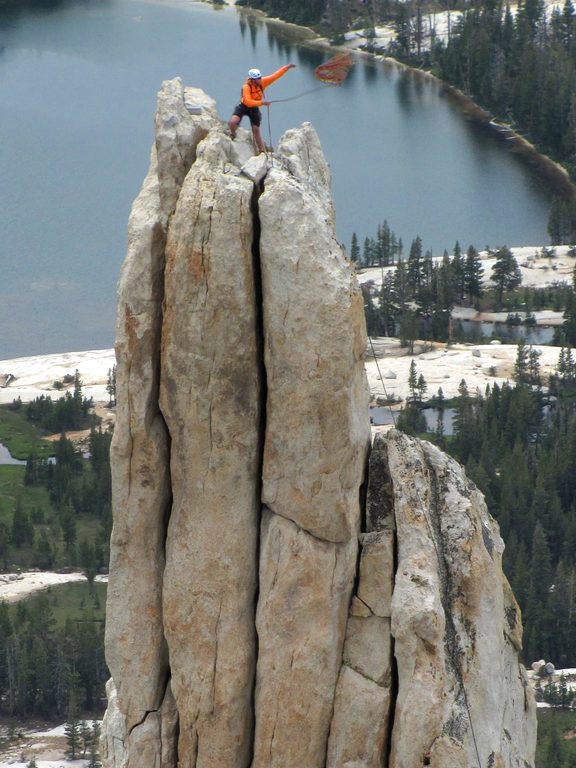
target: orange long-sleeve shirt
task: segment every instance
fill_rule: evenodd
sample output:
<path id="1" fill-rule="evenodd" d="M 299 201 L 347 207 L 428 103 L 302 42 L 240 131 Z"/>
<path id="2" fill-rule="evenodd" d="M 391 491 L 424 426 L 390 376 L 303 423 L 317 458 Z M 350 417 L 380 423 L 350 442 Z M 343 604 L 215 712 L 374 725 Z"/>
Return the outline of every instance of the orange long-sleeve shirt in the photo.
<path id="1" fill-rule="evenodd" d="M 264 91 L 267 87 L 285 74 L 289 70 L 289 66 L 285 65 L 271 75 L 263 76 L 259 81 L 248 79 L 242 88 L 241 102 L 247 107 L 260 107 L 263 101 Z"/>

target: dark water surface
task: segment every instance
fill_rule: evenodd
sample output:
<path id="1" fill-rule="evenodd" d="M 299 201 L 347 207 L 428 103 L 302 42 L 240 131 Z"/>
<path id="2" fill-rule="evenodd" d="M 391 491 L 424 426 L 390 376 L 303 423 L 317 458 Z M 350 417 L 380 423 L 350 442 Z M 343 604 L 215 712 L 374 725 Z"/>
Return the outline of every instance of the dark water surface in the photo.
<path id="1" fill-rule="evenodd" d="M 267 91 L 271 98 L 290 98 L 317 86 L 312 70 L 328 55 L 295 44 L 260 21 L 249 24 L 233 9 L 214 10 L 209 4 L 132 0 L 76 0 L 36 4 L 31 0 L 17 12 L 0 10 L 0 358 L 108 347 L 113 345 L 116 284 L 126 245 L 126 225 L 130 206 L 147 171 L 156 95 L 162 81 L 180 75 L 186 84 L 200 86 L 216 98 L 221 116 L 227 119 L 237 99 L 246 69 L 257 65 L 266 73 L 291 60 L 299 66 Z M 418 234 L 436 254 L 460 241 L 463 246 L 539 245 L 547 242 L 546 225 L 551 192 L 501 141 L 481 127 L 464 119 L 434 83 L 390 66 L 361 61 L 341 88 L 327 88 L 271 108 L 271 129 L 274 143 L 283 131 L 308 119 L 318 132 L 331 167 L 339 237 L 348 247 L 352 233 L 373 236 L 383 219 L 408 244 Z"/>

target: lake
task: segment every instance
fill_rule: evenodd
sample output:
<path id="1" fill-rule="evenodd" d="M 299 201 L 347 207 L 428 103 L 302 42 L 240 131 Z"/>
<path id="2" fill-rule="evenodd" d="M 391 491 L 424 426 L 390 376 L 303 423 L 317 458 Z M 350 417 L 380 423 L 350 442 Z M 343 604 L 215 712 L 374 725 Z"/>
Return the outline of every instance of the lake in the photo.
<path id="1" fill-rule="evenodd" d="M 288 128 L 309 120 L 316 127 L 332 170 L 338 236 L 347 247 L 354 231 L 361 238 L 374 235 L 384 219 L 407 246 L 417 234 L 438 254 L 458 241 L 465 247 L 539 245 L 548 242 L 546 229 L 551 193 L 544 183 L 491 131 L 464 118 L 435 82 L 394 66 L 359 59 L 342 87 L 326 87 L 301 97 L 317 85 L 313 69 L 330 55 L 295 43 L 287 32 L 274 31 L 261 20 L 249 22 L 233 8 L 214 9 L 209 4 L 134 0 L 31 0 L 13 10 L 0 10 L 0 210 L 1 279 L 0 284 L 0 358 L 112 347 L 114 336 L 116 285 L 125 250 L 127 215 L 147 170 L 157 90 L 165 79 L 181 76 L 186 84 L 199 86 L 216 98 L 221 117 L 228 120 L 248 68 L 256 65 L 267 74 L 290 60 L 299 65 L 268 91 L 270 98 L 299 98 L 270 107 L 273 143 Z"/>

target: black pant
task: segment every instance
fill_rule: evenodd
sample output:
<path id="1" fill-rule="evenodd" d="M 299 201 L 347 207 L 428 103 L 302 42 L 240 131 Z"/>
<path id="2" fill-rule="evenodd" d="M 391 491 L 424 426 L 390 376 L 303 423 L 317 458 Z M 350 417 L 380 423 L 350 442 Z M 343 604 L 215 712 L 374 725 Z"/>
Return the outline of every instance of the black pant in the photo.
<path id="1" fill-rule="evenodd" d="M 259 107 L 246 107 L 243 103 L 239 103 L 236 107 L 233 114 L 237 116 L 241 119 L 245 116 L 249 118 L 251 125 L 259 127 L 261 123 L 261 113 Z"/>

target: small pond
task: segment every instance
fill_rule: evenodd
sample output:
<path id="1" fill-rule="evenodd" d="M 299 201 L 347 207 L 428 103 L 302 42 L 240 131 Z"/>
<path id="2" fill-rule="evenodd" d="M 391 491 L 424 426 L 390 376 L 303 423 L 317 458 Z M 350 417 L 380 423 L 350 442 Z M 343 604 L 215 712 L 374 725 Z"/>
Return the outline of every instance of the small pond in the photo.
<path id="1" fill-rule="evenodd" d="M 505 342 L 517 343 L 522 337 L 527 344 L 542 345 L 550 345 L 553 339 L 555 328 L 551 326 L 541 326 L 520 324 L 516 325 L 504 322 L 486 321 L 478 321 L 463 319 L 454 321 L 454 334 L 462 333 L 465 337 L 482 338 L 486 339 L 497 338 Z"/>
<path id="2" fill-rule="evenodd" d="M 451 408 L 423 408 L 422 413 L 426 419 L 427 429 L 428 432 L 436 432 L 439 424 L 439 417 L 441 421 L 444 435 L 453 435 L 453 424 L 455 409 Z M 386 406 L 370 407 L 370 414 L 371 424 L 375 426 L 388 425 L 393 425 L 398 418 L 399 411 L 392 411 Z"/>
<path id="3" fill-rule="evenodd" d="M 25 465 L 27 461 L 17 459 L 12 456 L 9 451 L 7 447 L 0 443 L 0 464 L 21 465 Z"/>

